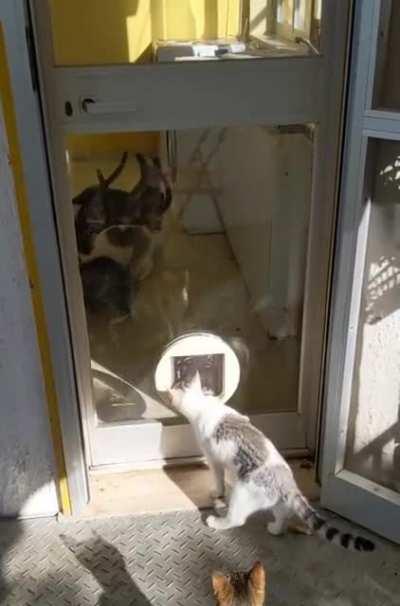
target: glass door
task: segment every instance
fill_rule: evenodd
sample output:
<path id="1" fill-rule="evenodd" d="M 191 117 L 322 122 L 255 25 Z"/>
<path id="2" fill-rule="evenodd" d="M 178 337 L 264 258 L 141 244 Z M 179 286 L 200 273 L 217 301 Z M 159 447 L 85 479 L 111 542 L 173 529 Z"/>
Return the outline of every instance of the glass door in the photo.
<path id="1" fill-rule="evenodd" d="M 118 3 L 118 10 L 99 9 L 98 3 L 32 2 L 40 62 L 60 234 L 86 440 L 92 467 L 189 458 L 200 454 L 186 421 L 167 409 L 154 388 L 154 369 L 165 346 L 174 338 L 190 331 L 212 331 L 227 341 L 238 354 L 243 378 L 230 404 L 244 412 L 284 450 L 304 451 L 315 448 L 324 342 L 326 302 L 335 201 L 336 170 L 349 10 L 348 3 L 312 2 L 167 1 Z"/>
<path id="2" fill-rule="evenodd" d="M 397 74 L 399 63 L 400 41 L 399 32 L 400 6 L 397 2 L 357 2 L 356 22 L 358 26 L 356 54 L 352 68 L 353 90 L 348 121 L 347 151 L 345 155 L 342 213 L 339 235 L 339 257 L 336 277 L 329 368 L 326 435 L 323 462 L 322 501 L 324 505 L 394 541 L 400 542 L 400 259 L 400 191 L 399 187 L 400 147 L 400 99 Z"/>

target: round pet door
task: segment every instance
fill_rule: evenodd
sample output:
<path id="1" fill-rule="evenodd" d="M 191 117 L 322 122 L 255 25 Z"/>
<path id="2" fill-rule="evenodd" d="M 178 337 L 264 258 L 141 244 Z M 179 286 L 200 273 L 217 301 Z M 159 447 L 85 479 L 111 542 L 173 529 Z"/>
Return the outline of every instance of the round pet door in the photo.
<path id="1" fill-rule="evenodd" d="M 184 335 L 172 341 L 165 349 L 158 364 L 155 375 L 155 381 L 156 389 L 161 392 L 166 391 L 178 380 L 187 376 L 193 376 L 197 370 L 200 374 L 203 390 L 217 397 L 223 402 L 229 400 L 235 392 L 238 386 L 240 378 L 240 368 L 239 361 L 234 351 L 223 339 L 211 333 L 199 332 Z"/>

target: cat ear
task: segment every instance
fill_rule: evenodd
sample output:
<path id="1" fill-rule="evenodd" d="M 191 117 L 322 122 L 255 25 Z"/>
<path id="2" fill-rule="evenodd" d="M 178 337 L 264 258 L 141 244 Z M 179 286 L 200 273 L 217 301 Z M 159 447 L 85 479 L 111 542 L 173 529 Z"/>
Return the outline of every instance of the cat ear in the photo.
<path id="1" fill-rule="evenodd" d="M 223 573 L 215 572 L 212 575 L 212 584 L 214 593 L 217 598 L 221 598 L 225 597 L 227 592 L 229 589 L 229 580 L 227 576 L 222 574 Z"/>
<path id="2" fill-rule="evenodd" d="M 258 560 L 254 564 L 249 573 L 249 577 L 252 588 L 255 593 L 259 594 L 263 594 L 265 591 L 266 575 L 264 567 Z"/>
<path id="3" fill-rule="evenodd" d="M 191 388 L 197 391 L 202 391 L 202 386 L 201 379 L 199 371 L 196 371 L 190 384 L 190 388 Z"/>
<path id="4" fill-rule="evenodd" d="M 91 222 L 99 223 L 100 222 L 105 222 L 106 217 L 106 213 L 104 205 L 102 193 L 98 189 L 95 194 L 92 198 L 89 204 L 84 207 L 86 211 L 86 221 Z"/>
<path id="5" fill-rule="evenodd" d="M 158 157 L 146 158 L 138 153 L 138 161 L 140 165 L 141 173 L 141 179 L 145 182 L 146 186 L 156 189 L 160 189 L 160 192 L 164 187 L 165 189 L 163 176 L 160 159 Z"/>
<path id="6" fill-rule="evenodd" d="M 170 388 L 165 391 L 166 399 L 167 402 L 174 410 L 179 412 L 181 408 L 182 398 L 183 393 L 180 387 L 175 384 L 173 384 Z"/>
<path id="7" fill-rule="evenodd" d="M 172 193 L 171 188 L 167 182 L 163 179 L 164 190 L 163 197 L 160 210 L 163 214 L 167 211 L 171 204 L 172 200 Z"/>
<path id="8" fill-rule="evenodd" d="M 140 199 L 146 189 L 147 171 L 147 164 L 145 159 L 143 155 L 137 152 L 136 156 L 140 171 L 140 177 L 139 179 L 132 189 L 131 192 L 135 200 Z"/>
<path id="9" fill-rule="evenodd" d="M 146 180 L 148 169 L 147 163 L 145 158 L 142 154 L 138 153 L 136 155 L 140 170 L 140 180 L 142 181 L 146 181 Z"/>
<path id="10" fill-rule="evenodd" d="M 101 170 L 97 168 L 96 173 L 100 189 L 106 189 L 107 187 L 106 180 Z"/>

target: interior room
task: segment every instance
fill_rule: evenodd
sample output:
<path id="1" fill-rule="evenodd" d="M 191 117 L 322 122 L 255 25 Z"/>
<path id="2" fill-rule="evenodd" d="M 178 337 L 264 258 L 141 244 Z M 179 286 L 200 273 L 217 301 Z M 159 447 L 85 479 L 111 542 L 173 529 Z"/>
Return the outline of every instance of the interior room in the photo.
<path id="1" fill-rule="evenodd" d="M 169 425 L 177 422 L 177 415 L 163 404 L 154 386 L 154 370 L 161 353 L 171 340 L 191 331 L 210 331 L 218 334 L 230 343 L 241 361 L 242 379 L 233 401 L 235 408 L 247 414 L 296 410 L 297 398 L 308 221 L 311 195 L 313 126 L 222 128 L 162 133 L 135 133 L 70 136 L 67 142 L 69 172 L 73 194 L 78 253 L 86 307 L 93 379 L 93 398 L 99 424 L 157 420 Z M 149 177 L 160 190 L 171 189 L 171 203 L 164 209 L 158 209 L 157 226 L 135 215 L 135 206 L 147 205 L 142 193 L 130 203 L 129 218 L 116 214 L 109 220 L 97 214 L 95 197 L 84 198 L 86 189 L 95 185 L 98 194 L 101 179 L 115 178 L 107 187 L 113 204 L 118 204 L 112 194 L 117 190 L 132 192 L 143 177 L 137 155 L 150 171 L 154 169 L 154 158 L 160 158 L 161 168 Z M 88 242 L 84 238 L 94 219 L 103 223 Z M 121 282 L 129 281 L 128 291 L 121 296 Z M 115 265 L 100 265 L 103 258 L 114 260 Z M 121 277 L 118 272 L 121 268 L 127 273 Z M 142 245 L 143 233 L 148 240 Z"/>

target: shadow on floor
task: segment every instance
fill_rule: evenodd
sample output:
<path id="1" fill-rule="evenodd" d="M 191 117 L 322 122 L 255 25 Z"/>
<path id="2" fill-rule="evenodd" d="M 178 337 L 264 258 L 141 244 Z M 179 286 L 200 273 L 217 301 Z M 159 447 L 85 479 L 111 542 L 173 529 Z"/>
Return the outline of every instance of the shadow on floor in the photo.
<path id="1" fill-rule="evenodd" d="M 167 466 L 162 470 L 165 474 L 194 505 L 197 509 L 211 508 L 213 504 L 210 494 L 212 486 L 212 478 L 211 473 L 206 464 L 202 463 L 195 463 L 185 466 Z"/>
<path id="2" fill-rule="evenodd" d="M 5 569 L 4 558 L 6 555 L 18 541 L 23 531 L 21 522 L 10 519 L 4 519 L 0 521 L 0 604 L 5 603 L 5 599 L 11 589 L 6 582 L 7 571 Z"/>
<path id="3" fill-rule="evenodd" d="M 79 542 L 70 536 L 61 535 L 60 539 L 81 565 L 92 574 L 101 587 L 103 591 L 97 604 L 101 606 L 114 606 L 118 604 L 145 606 L 151 604 L 132 580 L 127 570 L 125 560 L 119 550 L 96 533 L 93 532 L 93 537 L 86 542 Z"/>

